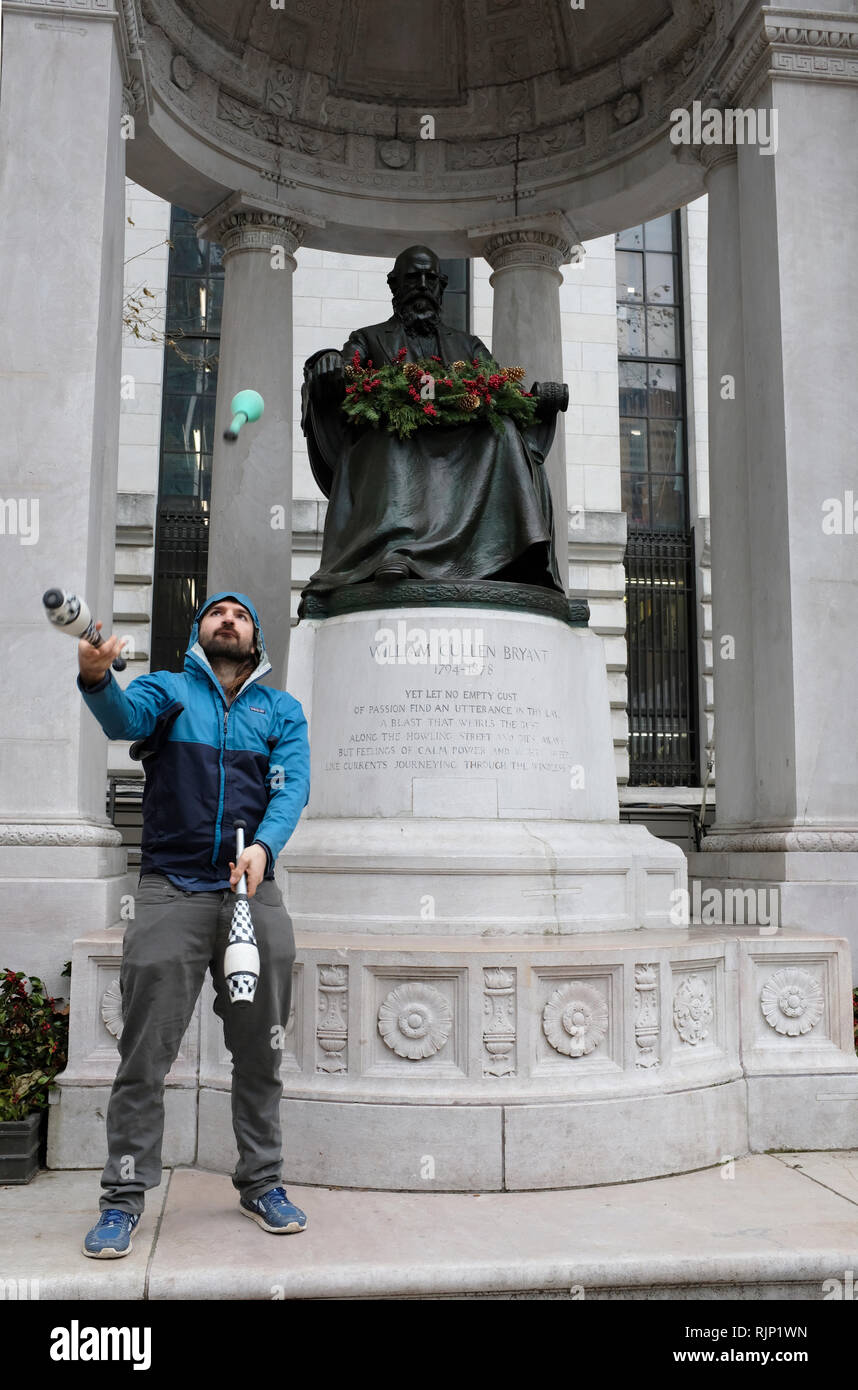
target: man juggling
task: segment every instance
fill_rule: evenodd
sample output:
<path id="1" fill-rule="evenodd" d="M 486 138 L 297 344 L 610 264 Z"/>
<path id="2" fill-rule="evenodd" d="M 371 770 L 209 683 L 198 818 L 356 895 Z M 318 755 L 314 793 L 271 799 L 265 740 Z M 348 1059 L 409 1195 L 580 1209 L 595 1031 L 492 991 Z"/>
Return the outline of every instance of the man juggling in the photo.
<path id="1" fill-rule="evenodd" d="M 303 1231 L 307 1219 L 282 1188 L 280 1051 L 271 1040 L 284 1032 L 289 1019 L 295 950 L 292 924 L 273 874 L 276 859 L 295 828 L 309 796 L 309 752 L 306 721 L 299 703 L 289 693 L 258 683 L 270 669 L 257 612 L 247 595 L 223 592 L 208 598 L 196 614 L 182 672 L 161 671 L 138 677 L 123 691 L 109 670 L 122 645 L 117 636 L 100 644 L 80 640 L 78 689 L 109 739 L 134 739 L 131 755 L 142 760 L 146 772 L 140 875 L 133 918 L 126 926 L 120 977 L 123 1023 L 119 1046 L 120 1060 L 107 1111 L 108 1159 L 101 1180 L 100 1218 L 83 1241 L 86 1256 L 113 1258 L 127 1254 L 143 1209 L 145 1192 L 160 1183 L 164 1111 L 163 1089 L 209 968 L 216 991 L 215 1005 L 233 1061 L 232 1117 L 239 1158 L 233 1178 L 241 1210 L 268 1233 Z M 245 887 L 253 921 L 241 940 L 255 939 L 259 976 L 249 994 L 230 987 L 223 970 L 227 946 L 235 946 L 236 891 Z M 246 900 L 241 908 L 242 922 L 251 916 Z"/>

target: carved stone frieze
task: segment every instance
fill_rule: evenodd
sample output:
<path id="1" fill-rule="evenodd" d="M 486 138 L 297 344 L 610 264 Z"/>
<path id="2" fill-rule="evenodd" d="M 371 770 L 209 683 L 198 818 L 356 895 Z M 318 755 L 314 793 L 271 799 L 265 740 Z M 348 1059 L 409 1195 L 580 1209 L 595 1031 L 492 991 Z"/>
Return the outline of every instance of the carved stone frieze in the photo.
<path id="1" fill-rule="evenodd" d="M 7 3 L 7 10 L 29 7 L 35 10 L 60 13 L 79 12 L 83 14 L 90 12 L 100 16 L 115 13 L 117 7 L 113 0 L 74 0 L 73 7 L 60 0 L 12 0 L 12 3 Z"/>
<path id="2" fill-rule="evenodd" d="M 574 34 L 565 20 L 547 23 L 543 4 L 521 0 L 495 22 L 489 0 L 452 6 L 450 24 L 434 25 L 432 42 L 450 48 L 429 62 L 417 52 L 413 76 L 394 66 L 386 73 L 383 50 L 374 49 L 357 62 L 347 34 L 371 33 L 364 20 L 337 0 L 320 0 L 305 11 L 293 2 L 287 24 L 259 6 L 248 29 L 226 7 L 214 23 L 203 8 L 196 14 L 189 0 L 143 0 L 146 61 L 153 89 L 165 103 L 221 146 L 249 156 L 261 176 L 272 173 L 324 181 L 324 186 L 379 195 L 416 191 L 422 195 L 507 194 L 497 180 L 516 167 L 520 196 L 533 195 L 605 160 L 614 161 L 623 147 L 638 148 L 667 123 L 667 111 L 695 94 L 695 75 L 716 37 L 713 0 L 676 0 L 665 23 L 661 6 L 653 8 L 653 25 L 636 24 L 633 40 L 617 39 L 625 84 L 616 61 L 576 62 Z M 194 101 L 177 87 L 170 70 L 179 55 L 207 79 L 193 84 Z M 436 123 L 436 139 L 420 140 L 419 123 L 428 112 Z"/>
<path id="3" fill-rule="evenodd" d="M 121 833 L 110 826 L 101 826 L 90 823 L 0 823 L 0 845 L 35 846 L 96 846 L 119 847 L 122 842 Z"/>
<path id="4" fill-rule="evenodd" d="M 613 109 L 614 119 L 619 126 L 627 126 L 636 120 L 641 113 L 642 105 L 639 93 L 630 91 L 625 93 L 615 105 Z"/>
<path id="5" fill-rule="evenodd" d="M 472 169 L 480 169 L 511 164 L 516 155 L 516 144 L 514 139 L 502 139 L 477 142 L 445 142 L 446 158 L 446 166 L 449 170 L 458 171 Z"/>
<path id="6" fill-rule="evenodd" d="M 760 853 L 809 852 L 858 852 L 858 830 L 838 830 L 826 831 L 807 828 L 796 828 L 784 830 L 723 832 L 704 836 L 700 846 L 702 851 L 711 853 L 742 852 Z"/>
<path id="7" fill-rule="evenodd" d="M 714 79 L 723 104 L 750 103 L 769 76 L 825 81 L 858 82 L 858 16 L 785 10 L 768 7 L 752 17 L 740 32 L 735 35 L 729 57 Z"/>
<path id="8" fill-rule="evenodd" d="M 587 599 L 568 598 L 552 590 L 500 581 L 430 581 L 404 580 L 385 584 L 368 582 L 335 589 L 326 594 L 308 595 L 301 602 L 299 613 L 302 618 L 316 618 L 381 608 L 449 606 L 477 607 L 485 605 L 538 613 L 556 617 L 572 626 L 588 626 L 590 612 Z"/>
<path id="9" fill-rule="evenodd" d="M 583 120 L 578 120 L 559 126 L 520 135 L 518 151 L 519 157 L 523 160 L 539 161 L 580 149 L 586 142 L 586 128 Z"/>
<path id="10" fill-rule="evenodd" d="M 171 67 L 172 80 L 181 90 L 186 91 L 192 86 L 196 76 L 195 69 L 183 54 L 178 54 L 174 57 Z"/>

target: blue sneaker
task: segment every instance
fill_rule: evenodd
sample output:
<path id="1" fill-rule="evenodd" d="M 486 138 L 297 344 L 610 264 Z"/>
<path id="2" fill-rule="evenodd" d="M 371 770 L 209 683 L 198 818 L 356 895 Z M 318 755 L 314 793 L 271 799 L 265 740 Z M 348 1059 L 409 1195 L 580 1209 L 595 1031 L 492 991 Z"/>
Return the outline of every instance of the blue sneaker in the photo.
<path id="1" fill-rule="evenodd" d="M 131 1234 L 141 1219 L 139 1214 L 133 1215 L 117 1209 L 103 1209 L 100 1214 L 99 1220 L 86 1235 L 82 1249 L 85 1255 L 96 1258 L 117 1258 L 127 1255 L 132 1250 Z"/>
<path id="2" fill-rule="evenodd" d="M 289 1201 L 285 1189 L 281 1187 L 275 1187 L 254 1201 L 248 1201 L 243 1196 L 240 1200 L 240 1209 L 242 1213 L 257 1222 L 265 1231 L 278 1234 L 295 1233 L 305 1230 L 307 1221 L 305 1213 Z"/>

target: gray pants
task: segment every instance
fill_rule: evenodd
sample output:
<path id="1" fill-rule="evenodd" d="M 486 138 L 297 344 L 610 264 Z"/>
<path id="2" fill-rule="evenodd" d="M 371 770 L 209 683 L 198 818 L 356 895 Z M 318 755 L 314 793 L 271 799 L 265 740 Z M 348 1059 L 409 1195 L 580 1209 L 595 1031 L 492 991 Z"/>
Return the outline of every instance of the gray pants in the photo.
<path id="1" fill-rule="evenodd" d="M 215 1012 L 223 1020 L 225 1041 L 233 1059 L 232 1120 L 240 1160 L 231 1181 L 244 1198 L 254 1199 L 282 1182 L 282 1142 L 280 1120 L 282 1037 L 289 1018 L 295 949 L 292 924 L 275 881 L 262 881 L 249 901 L 260 955 L 260 977 L 253 1004 L 230 1004 L 222 963 L 236 898 L 231 889 L 188 893 L 159 874 L 143 874 L 135 898 L 135 917 L 126 927 L 120 976 L 123 1028 L 119 1044 L 120 1061 L 107 1110 L 108 1160 L 102 1175 L 100 1209 L 116 1208 L 133 1214 L 143 1212 L 145 1191 L 160 1184 L 165 1078 L 177 1056 L 208 969 L 216 990 Z"/>

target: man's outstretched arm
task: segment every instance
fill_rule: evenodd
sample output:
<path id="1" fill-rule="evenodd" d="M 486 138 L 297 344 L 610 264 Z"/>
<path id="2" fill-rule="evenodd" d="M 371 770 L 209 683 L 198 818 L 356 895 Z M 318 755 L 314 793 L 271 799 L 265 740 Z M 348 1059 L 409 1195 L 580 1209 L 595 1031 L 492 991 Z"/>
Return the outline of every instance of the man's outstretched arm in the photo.
<path id="1" fill-rule="evenodd" d="M 153 732 L 158 716 L 175 700 L 169 688 L 169 673 L 157 673 L 136 677 L 124 692 L 112 675 L 110 667 L 122 646 L 119 636 L 113 636 L 97 648 L 82 639 L 78 645 L 79 672 L 77 684 L 85 703 L 110 739 L 139 739 Z"/>

